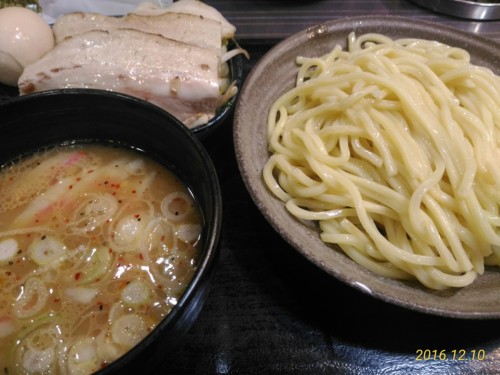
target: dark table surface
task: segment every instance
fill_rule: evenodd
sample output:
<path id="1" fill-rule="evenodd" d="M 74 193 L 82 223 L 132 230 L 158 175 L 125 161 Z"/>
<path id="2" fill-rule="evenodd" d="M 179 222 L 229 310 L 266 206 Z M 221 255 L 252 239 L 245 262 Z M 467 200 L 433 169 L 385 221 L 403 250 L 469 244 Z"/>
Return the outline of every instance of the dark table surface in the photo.
<path id="1" fill-rule="evenodd" d="M 233 149 L 231 117 L 224 126 L 204 141 L 218 172 L 223 195 L 224 215 L 219 264 L 211 292 L 198 319 L 179 348 L 156 373 L 161 374 L 445 374 L 500 374 L 500 320 L 463 320 L 427 315 L 382 302 L 341 283 L 309 263 L 283 240 L 264 219 L 247 192 L 239 172 Z M 237 27 L 241 45 L 249 51 L 252 57 L 246 64 L 246 74 L 265 52 L 281 39 L 312 25 L 335 18 L 371 14 L 378 15 L 393 14 L 439 22 L 500 41 L 500 21 L 472 21 L 438 15 L 405 1 L 273 1 L 215 1 L 205 1 L 217 7 Z M 428 360 L 417 358 L 421 350 Z M 446 359 L 438 359 L 441 352 L 446 354 Z"/>

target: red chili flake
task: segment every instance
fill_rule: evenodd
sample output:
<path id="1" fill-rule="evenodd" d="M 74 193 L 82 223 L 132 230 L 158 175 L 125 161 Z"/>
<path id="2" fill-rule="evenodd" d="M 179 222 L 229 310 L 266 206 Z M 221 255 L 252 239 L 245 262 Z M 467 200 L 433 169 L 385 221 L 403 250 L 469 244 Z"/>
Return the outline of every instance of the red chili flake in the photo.
<path id="1" fill-rule="evenodd" d="M 89 174 L 94 172 L 94 170 L 89 170 L 87 173 Z"/>
<path id="2" fill-rule="evenodd" d="M 113 253 L 113 249 L 111 248 L 108 249 L 109 254 L 112 254 Z"/>
<path id="3" fill-rule="evenodd" d="M 76 180 L 76 181 L 80 181 L 81 179 L 81 177 L 77 177 Z"/>
<path id="4" fill-rule="evenodd" d="M 139 254 L 138 256 L 142 261 L 144 259 L 143 254 Z"/>
<path id="5" fill-rule="evenodd" d="M 54 303 L 59 303 L 61 301 L 60 298 L 55 298 L 54 301 Z"/>
<path id="6" fill-rule="evenodd" d="M 161 237 L 161 241 L 164 241 L 165 240 L 165 236 L 163 234 Z"/>
<path id="7" fill-rule="evenodd" d="M 116 192 L 112 192 L 113 197 L 115 194 L 116 196 Z"/>
<path id="8" fill-rule="evenodd" d="M 134 216 L 135 218 L 139 218 L 140 216 L 140 214 L 135 214 Z"/>
<path id="9" fill-rule="evenodd" d="M 73 185 L 69 185 L 68 189 L 71 190 L 73 187 Z"/>
<path id="10" fill-rule="evenodd" d="M 132 194 L 136 194 L 136 190 L 134 190 L 136 189 L 132 190 Z"/>
<path id="11" fill-rule="evenodd" d="M 108 183 L 107 179 L 104 183 L 106 186 Z"/>
<path id="12" fill-rule="evenodd" d="M 79 280 L 81 276 L 81 273 L 80 272 L 76 272 L 74 276 L 75 280 Z"/>

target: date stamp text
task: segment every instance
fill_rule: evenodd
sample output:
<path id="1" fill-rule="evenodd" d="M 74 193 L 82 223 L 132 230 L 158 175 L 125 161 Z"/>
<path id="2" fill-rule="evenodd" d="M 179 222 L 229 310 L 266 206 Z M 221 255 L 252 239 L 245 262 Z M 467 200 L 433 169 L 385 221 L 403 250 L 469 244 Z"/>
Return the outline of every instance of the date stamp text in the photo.
<path id="1" fill-rule="evenodd" d="M 416 355 L 415 360 L 420 361 L 481 361 L 485 360 L 486 354 L 485 349 L 452 349 L 448 350 L 444 349 L 441 350 L 437 349 L 417 349 L 415 355 Z"/>

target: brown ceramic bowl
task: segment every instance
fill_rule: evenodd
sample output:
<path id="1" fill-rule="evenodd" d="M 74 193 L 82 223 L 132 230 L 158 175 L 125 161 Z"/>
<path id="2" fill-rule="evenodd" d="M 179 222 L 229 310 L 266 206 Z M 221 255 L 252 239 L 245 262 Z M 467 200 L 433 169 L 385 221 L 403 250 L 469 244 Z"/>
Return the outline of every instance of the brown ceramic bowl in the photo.
<path id="1" fill-rule="evenodd" d="M 283 203 L 269 192 L 262 179 L 262 169 L 268 158 L 266 131 L 267 116 L 271 105 L 280 95 L 294 86 L 297 70 L 295 60 L 297 56 L 320 56 L 328 52 L 337 44 L 344 45 L 348 34 L 353 31 L 358 35 L 371 32 L 384 34 L 393 38 L 407 37 L 437 40 L 447 44 L 467 49 L 471 55 L 473 63 L 490 68 L 500 74 L 500 45 L 496 42 L 457 30 L 426 22 L 392 16 L 388 17 L 364 17 L 339 20 L 309 28 L 281 42 L 263 57 L 248 76 L 240 96 L 235 112 L 234 135 L 235 149 L 240 169 L 247 187 L 257 206 L 276 231 L 298 251 L 323 270 L 344 282 L 370 295 L 401 306 L 428 313 L 451 317 L 475 319 L 500 318 L 500 268 L 490 268 L 471 285 L 464 288 L 441 291 L 432 291 L 415 282 L 403 282 L 378 276 L 355 263 L 342 252 L 322 242 L 316 229 L 305 225 L 292 217 L 285 208 Z"/>

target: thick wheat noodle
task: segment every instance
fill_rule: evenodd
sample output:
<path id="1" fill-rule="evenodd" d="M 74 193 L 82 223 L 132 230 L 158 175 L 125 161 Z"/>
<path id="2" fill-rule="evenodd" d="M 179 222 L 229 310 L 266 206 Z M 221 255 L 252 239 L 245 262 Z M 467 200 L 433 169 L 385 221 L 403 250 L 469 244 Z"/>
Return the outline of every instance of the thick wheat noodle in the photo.
<path id="1" fill-rule="evenodd" d="M 318 221 L 322 241 L 337 245 L 352 259 L 372 271 L 387 277 L 402 279 L 416 279 L 429 288 L 465 287 L 484 271 L 485 265 L 500 265 L 500 163 L 500 78 L 488 69 L 471 64 L 467 51 L 433 41 L 414 39 L 393 40 L 380 34 L 366 34 L 359 37 L 350 34 L 345 51 L 338 45 L 328 54 L 319 58 L 297 57 L 299 68 L 295 87 L 282 95 L 273 105 L 269 113 L 267 132 L 270 157 L 263 170 L 263 177 L 270 190 L 284 203 L 289 212 L 300 219 Z"/>

